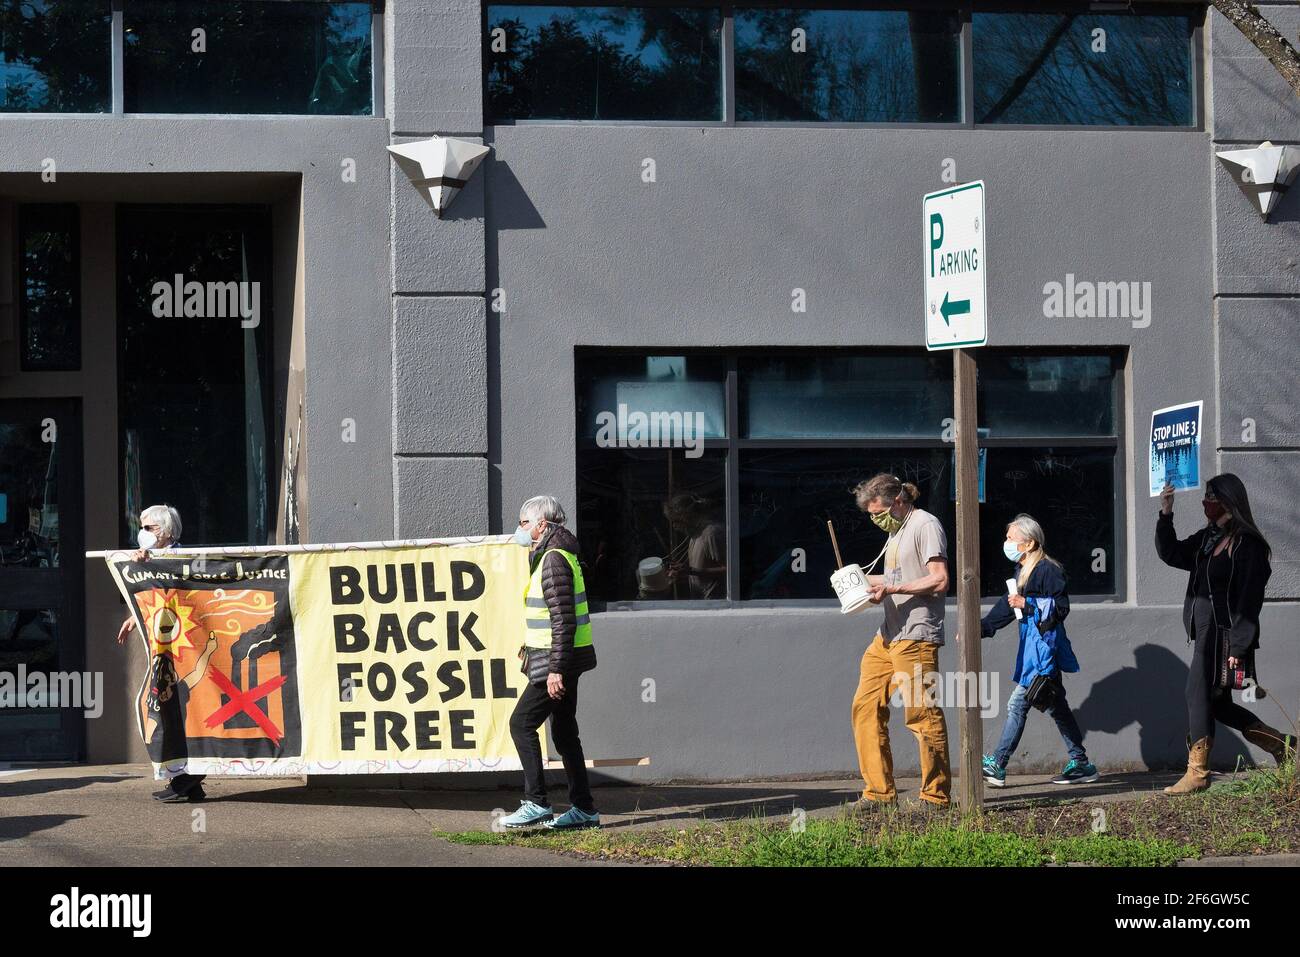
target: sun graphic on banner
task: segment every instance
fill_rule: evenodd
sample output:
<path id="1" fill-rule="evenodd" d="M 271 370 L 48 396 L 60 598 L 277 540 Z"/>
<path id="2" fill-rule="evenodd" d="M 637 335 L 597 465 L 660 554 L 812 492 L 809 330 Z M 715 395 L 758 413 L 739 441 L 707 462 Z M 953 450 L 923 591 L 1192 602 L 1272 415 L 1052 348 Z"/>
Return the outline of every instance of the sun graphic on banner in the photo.
<path id="1" fill-rule="evenodd" d="M 151 655 L 165 654 L 178 661 L 186 649 L 195 649 L 196 645 L 190 638 L 200 628 L 194 618 L 194 609 L 182 602 L 179 593 L 168 590 L 152 592 L 137 599 L 138 608 L 146 625 L 151 647 Z"/>

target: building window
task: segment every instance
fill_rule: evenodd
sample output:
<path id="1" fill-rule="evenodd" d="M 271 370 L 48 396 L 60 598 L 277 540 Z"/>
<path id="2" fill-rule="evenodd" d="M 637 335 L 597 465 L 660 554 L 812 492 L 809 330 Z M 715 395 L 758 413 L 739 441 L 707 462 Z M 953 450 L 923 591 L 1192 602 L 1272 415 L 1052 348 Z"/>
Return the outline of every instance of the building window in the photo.
<path id="1" fill-rule="evenodd" d="M 23 371 L 78 371 L 81 367 L 79 211 L 75 204 L 31 204 L 19 208 L 20 255 L 19 286 L 21 337 L 21 367 Z"/>
<path id="2" fill-rule="evenodd" d="M 368 2 L 320 2 L 316 0 L 239 0 L 196 3 L 183 0 L 128 0 L 124 9 L 124 100 L 126 113 L 295 114 L 366 115 L 372 114 L 372 4 Z"/>
<path id="3" fill-rule="evenodd" d="M 1195 124 L 1193 100 L 1192 20 L 1189 16 L 1112 14 L 974 12 L 972 23 L 975 122 L 985 124 L 1049 124 L 1121 126 L 1190 126 Z"/>
<path id="4" fill-rule="evenodd" d="M 737 9 L 734 14 L 736 81 L 736 118 L 743 121 L 892 122 L 952 123 L 960 120 L 960 19 L 956 11 L 761 9 Z"/>
<path id="5" fill-rule="evenodd" d="M 272 290 L 270 260 L 271 212 L 265 207 L 125 206 L 117 208 L 120 457 L 123 462 L 121 532 L 123 541 L 134 541 L 142 508 L 164 502 L 181 511 L 184 545 L 264 544 L 268 538 L 271 506 L 268 434 L 271 411 Z"/>
<path id="6" fill-rule="evenodd" d="M 892 472 L 921 488 L 921 506 L 941 519 L 955 551 L 954 451 L 944 432 L 951 426 L 951 357 L 903 350 L 664 355 L 584 350 L 577 355 L 578 528 L 593 597 L 604 601 L 669 600 L 833 600 L 827 581 L 835 565 L 825 523 L 833 521 L 845 560 L 867 564 L 880 550 L 885 537 L 857 507 L 850 489 L 880 471 Z M 1001 550 L 1006 523 L 1021 511 L 1034 515 L 1046 527 L 1048 551 L 1064 563 L 1074 595 L 1115 595 L 1117 582 L 1116 523 L 1122 464 L 1117 408 L 1119 357 L 1107 352 L 1014 353 L 979 350 L 979 427 L 984 493 L 981 515 L 981 587 L 985 597 L 1001 594 L 1011 570 Z"/>
<path id="7" fill-rule="evenodd" d="M 111 53 L 111 6 L 109 0 L 0 0 L 0 112 L 108 113 L 112 106 Z"/>
<path id="8" fill-rule="evenodd" d="M 840 7 L 688 7 L 488 5 L 483 23 L 487 123 L 520 120 L 625 120 L 702 122 L 915 123 L 985 125 L 1192 126 L 1196 125 L 1194 36 L 1201 14 L 1133 13 L 1047 12 L 998 9 L 998 4 L 917 3 Z"/>
<path id="9" fill-rule="evenodd" d="M 487 8 L 483 56 L 487 74 L 487 107 L 490 120 L 552 119 L 557 120 L 720 120 L 722 96 L 721 49 L 721 12 L 719 8 L 493 5 Z"/>

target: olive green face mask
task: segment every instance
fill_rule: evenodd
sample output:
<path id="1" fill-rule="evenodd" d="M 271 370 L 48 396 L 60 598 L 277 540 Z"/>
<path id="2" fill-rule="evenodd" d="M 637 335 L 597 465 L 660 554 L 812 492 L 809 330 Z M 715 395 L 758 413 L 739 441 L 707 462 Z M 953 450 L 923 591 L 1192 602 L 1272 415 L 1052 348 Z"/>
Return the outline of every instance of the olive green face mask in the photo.
<path id="1" fill-rule="evenodd" d="M 892 515 L 891 511 L 887 510 L 878 514 L 870 514 L 872 522 L 888 534 L 892 535 L 898 532 L 902 528 L 904 521 L 896 518 Z"/>

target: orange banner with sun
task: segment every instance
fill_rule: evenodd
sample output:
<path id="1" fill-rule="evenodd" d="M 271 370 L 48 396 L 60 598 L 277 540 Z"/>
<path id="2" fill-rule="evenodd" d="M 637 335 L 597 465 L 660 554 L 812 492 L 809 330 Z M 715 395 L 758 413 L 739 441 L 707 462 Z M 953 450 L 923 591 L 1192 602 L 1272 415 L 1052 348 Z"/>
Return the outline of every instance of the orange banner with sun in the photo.
<path id="1" fill-rule="evenodd" d="M 509 716 L 526 682 L 516 659 L 523 632 L 522 595 L 528 578 L 524 550 L 508 541 L 481 541 L 422 548 L 315 549 L 307 553 L 172 557 L 158 552 L 142 563 L 121 552 L 104 556 L 148 651 L 149 667 L 135 703 L 136 724 L 160 779 L 187 773 L 285 775 L 518 769 L 519 763 L 509 736 Z"/>

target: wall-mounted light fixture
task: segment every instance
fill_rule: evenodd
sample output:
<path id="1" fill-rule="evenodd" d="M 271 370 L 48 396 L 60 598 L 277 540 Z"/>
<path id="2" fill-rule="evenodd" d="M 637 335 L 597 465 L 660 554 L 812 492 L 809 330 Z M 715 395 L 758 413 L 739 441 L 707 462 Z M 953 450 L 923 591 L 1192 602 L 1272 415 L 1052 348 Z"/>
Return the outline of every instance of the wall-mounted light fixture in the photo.
<path id="1" fill-rule="evenodd" d="M 1256 148 L 1218 152 L 1216 156 L 1265 221 L 1300 171 L 1300 146 L 1275 146 L 1268 140 Z"/>
<path id="2" fill-rule="evenodd" d="M 412 184 L 440 218 L 459 192 L 465 186 L 489 151 L 488 147 L 455 138 L 434 136 L 430 139 L 391 146 L 387 149 Z"/>

